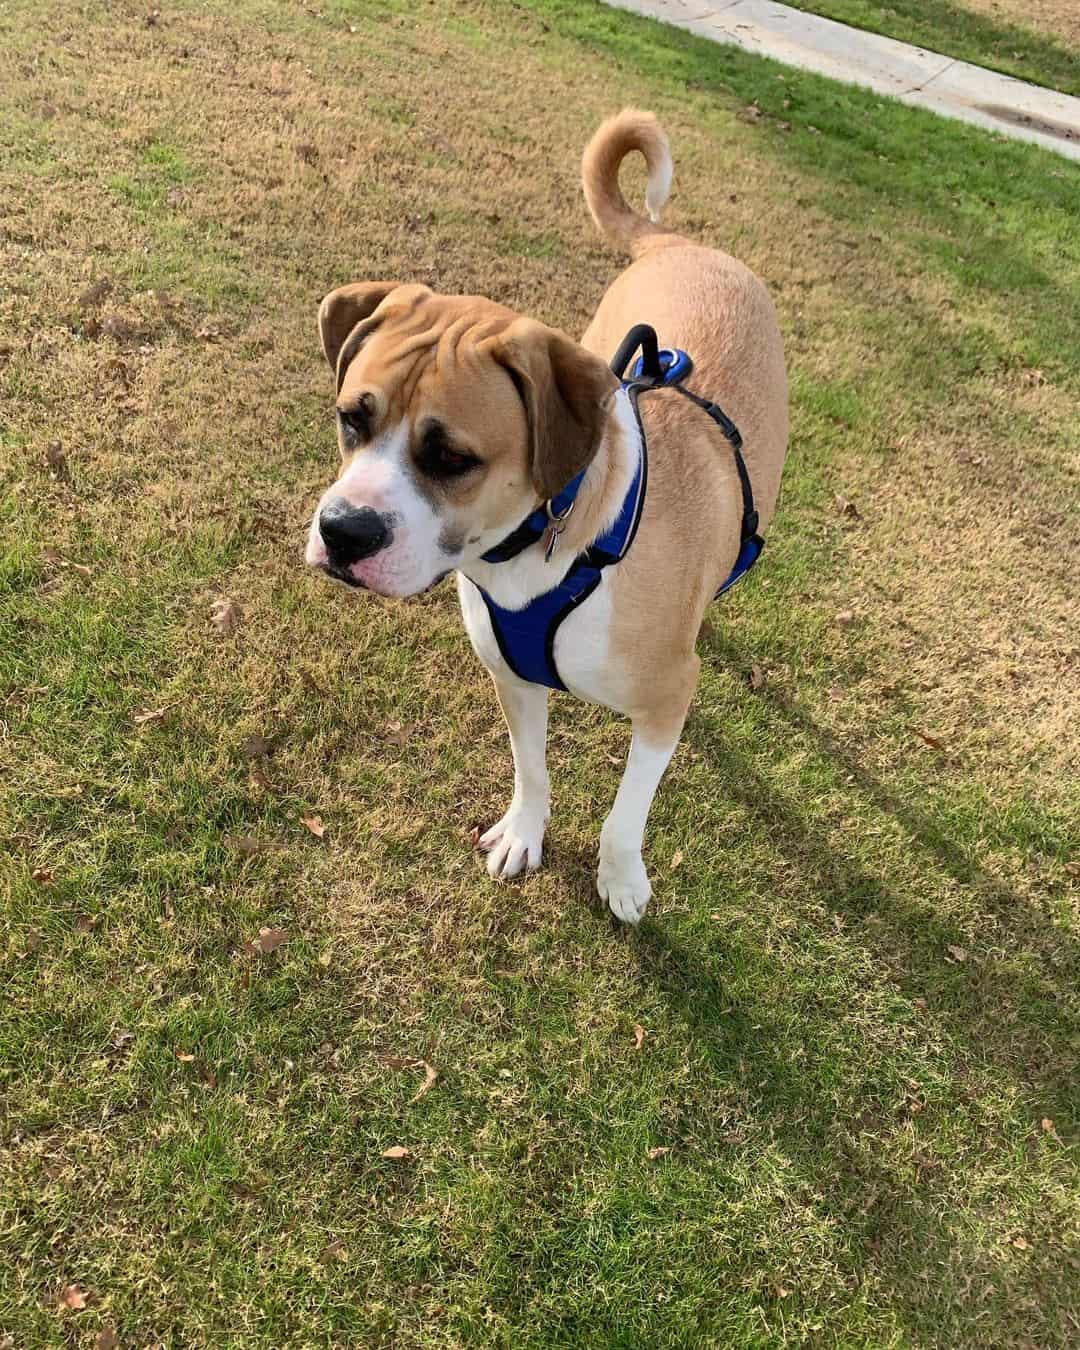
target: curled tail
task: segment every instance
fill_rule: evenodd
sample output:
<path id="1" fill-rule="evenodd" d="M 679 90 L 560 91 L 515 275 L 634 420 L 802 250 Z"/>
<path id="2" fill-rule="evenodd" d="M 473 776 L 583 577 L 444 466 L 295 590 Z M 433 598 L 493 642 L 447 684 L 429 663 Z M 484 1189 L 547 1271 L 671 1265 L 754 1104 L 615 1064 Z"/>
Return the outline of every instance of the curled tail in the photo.
<path id="1" fill-rule="evenodd" d="M 633 109 L 626 109 L 604 122 L 591 138 L 583 154 L 582 171 L 583 188 L 588 207 L 599 229 L 612 245 L 635 257 L 660 236 L 668 234 L 658 224 L 659 214 L 670 193 L 673 165 L 667 137 L 654 114 Z M 644 156 L 648 170 L 646 201 L 649 219 L 633 210 L 625 200 L 618 183 L 619 166 L 624 157 L 635 149 Z"/>

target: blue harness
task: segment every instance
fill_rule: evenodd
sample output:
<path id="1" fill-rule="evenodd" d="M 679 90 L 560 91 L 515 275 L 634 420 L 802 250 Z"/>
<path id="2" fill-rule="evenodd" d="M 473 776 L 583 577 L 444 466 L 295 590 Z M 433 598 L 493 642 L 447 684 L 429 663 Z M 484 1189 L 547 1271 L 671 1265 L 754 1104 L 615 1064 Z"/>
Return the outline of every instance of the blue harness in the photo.
<path id="1" fill-rule="evenodd" d="M 656 334 L 649 325 L 638 325 L 625 337 L 611 365 L 628 392 L 639 428 L 641 451 L 638 467 L 616 520 L 579 555 L 561 582 L 517 610 L 506 610 L 479 586 L 500 652 L 510 669 L 525 681 L 565 690 L 554 659 L 555 638 L 562 621 L 598 587 L 604 568 L 620 561 L 629 549 L 638 528 L 647 489 L 647 443 L 637 403 L 642 394 L 669 387 L 693 402 L 715 421 L 733 448 L 743 501 L 740 551 L 732 571 L 716 594 L 723 594 L 754 565 L 763 547 L 739 430 L 720 408 L 690 392 L 681 383 L 693 369 L 691 358 L 681 350 L 659 349 Z M 547 558 L 552 555 L 561 523 L 570 514 L 586 470 L 581 472 L 556 496 L 535 511 L 503 541 L 481 556 L 489 563 L 506 561 L 547 536 Z M 628 379 L 622 378 L 631 357 L 640 348 L 642 353 Z"/>

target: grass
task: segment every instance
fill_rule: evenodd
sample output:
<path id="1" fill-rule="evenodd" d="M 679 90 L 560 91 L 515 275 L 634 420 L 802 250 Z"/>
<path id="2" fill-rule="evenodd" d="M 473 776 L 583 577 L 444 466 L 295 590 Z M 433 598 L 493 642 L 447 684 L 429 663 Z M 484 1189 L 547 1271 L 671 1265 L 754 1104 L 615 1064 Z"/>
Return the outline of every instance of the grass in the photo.
<path id="1" fill-rule="evenodd" d="M 784 0 L 790 6 L 906 42 L 1068 94 L 1080 96 L 1080 52 L 1075 44 L 1080 34 L 1071 0 L 1045 0 L 1034 8 L 1023 0 L 967 0 L 886 0 Z"/>
<path id="2" fill-rule="evenodd" d="M 302 7 L 175 5 L 148 24 L 146 8 L 9 6 L 0 17 L 3 248 L 0 463 L 0 822 L 6 842 L 0 958 L 0 1345 L 94 1345 L 110 1329 L 123 1345 L 1066 1346 L 1077 1336 L 1078 1144 L 1076 547 L 1080 180 L 1066 161 L 800 74 L 592 5 L 475 3 Z M 658 895 L 640 932 L 616 933 L 592 894 L 597 829 L 613 795 L 627 728 L 598 711 L 556 699 L 550 750 L 556 797 L 546 869 L 518 886 L 491 887 L 466 842 L 470 825 L 501 813 L 511 777 L 505 735 L 446 588 L 410 605 L 346 604 L 299 565 L 306 517 L 336 460 L 314 313 L 325 289 L 353 276 L 398 275 L 492 296 L 578 332 L 618 263 L 591 232 L 576 186 L 579 149 L 601 116 L 629 101 L 658 110 L 678 156 L 673 224 L 742 255 L 771 284 L 787 337 L 794 431 L 781 511 L 756 576 L 713 613 L 693 718 L 655 807 L 647 853 Z M 209 621 L 222 597 L 243 607 L 229 635 Z M 261 928 L 288 934 L 270 955 L 248 950 Z"/>

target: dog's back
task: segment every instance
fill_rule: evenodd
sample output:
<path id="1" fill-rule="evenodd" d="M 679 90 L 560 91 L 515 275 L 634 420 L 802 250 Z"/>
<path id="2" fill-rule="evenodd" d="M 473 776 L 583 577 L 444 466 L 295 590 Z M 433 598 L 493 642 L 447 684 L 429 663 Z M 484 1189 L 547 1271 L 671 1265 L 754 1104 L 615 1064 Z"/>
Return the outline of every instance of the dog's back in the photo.
<path id="1" fill-rule="evenodd" d="M 663 228 L 658 219 L 672 180 L 672 160 L 666 136 L 653 114 L 629 109 L 607 120 L 592 137 L 583 155 L 582 174 L 585 199 L 600 231 L 613 246 L 634 259 L 609 287 L 581 341 L 587 348 L 609 360 L 629 327 L 644 322 L 654 326 L 662 345 L 682 348 L 692 356 L 695 368 L 688 385 L 721 405 L 740 428 L 763 531 L 774 513 L 788 437 L 787 388 L 782 341 L 774 307 L 763 283 L 742 263 L 722 251 L 699 245 Z M 617 174 L 623 157 L 638 150 L 648 163 L 647 217 L 631 209 L 620 191 Z M 701 420 L 692 408 L 679 408 L 677 417 Z"/>

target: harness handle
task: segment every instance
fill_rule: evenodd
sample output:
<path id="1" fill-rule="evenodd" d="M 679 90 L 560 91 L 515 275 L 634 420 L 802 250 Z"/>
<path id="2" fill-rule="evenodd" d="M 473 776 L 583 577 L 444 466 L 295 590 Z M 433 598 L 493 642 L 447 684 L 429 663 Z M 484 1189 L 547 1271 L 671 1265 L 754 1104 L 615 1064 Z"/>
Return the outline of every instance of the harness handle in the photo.
<path id="1" fill-rule="evenodd" d="M 659 358 L 659 345 L 656 332 L 650 325 L 642 323 L 634 326 L 623 339 L 611 363 L 611 368 L 615 375 L 621 380 L 632 356 L 640 348 L 642 352 L 642 375 L 645 379 L 662 382 L 664 373 Z"/>

